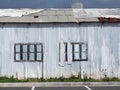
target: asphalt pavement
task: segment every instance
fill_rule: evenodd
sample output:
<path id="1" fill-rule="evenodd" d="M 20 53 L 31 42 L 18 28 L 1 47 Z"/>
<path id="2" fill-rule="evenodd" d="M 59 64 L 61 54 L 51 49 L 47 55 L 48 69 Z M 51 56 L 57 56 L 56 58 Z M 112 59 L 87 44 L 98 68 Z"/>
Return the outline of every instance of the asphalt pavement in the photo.
<path id="1" fill-rule="evenodd" d="M 31 90 L 31 88 L 29 87 L 0 87 L 0 90 Z"/>
<path id="2" fill-rule="evenodd" d="M 0 90 L 120 90 L 120 86 L 86 86 L 72 87 L 37 87 L 34 86 L 30 87 L 0 87 Z"/>
<path id="3" fill-rule="evenodd" d="M 91 87 L 90 86 L 91 90 L 120 90 L 120 86 L 106 86 L 102 87 L 101 86 L 97 87 Z"/>

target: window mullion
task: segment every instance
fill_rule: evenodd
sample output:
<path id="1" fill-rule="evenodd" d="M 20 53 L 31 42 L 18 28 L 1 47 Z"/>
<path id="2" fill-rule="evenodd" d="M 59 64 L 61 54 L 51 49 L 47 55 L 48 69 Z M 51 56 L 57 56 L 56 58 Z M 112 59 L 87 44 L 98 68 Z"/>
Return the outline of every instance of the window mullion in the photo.
<path id="1" fill-rule="evenodd" d="M 88 60 L 88 44 L 86 42 L 86 60 Z"/>
<path id="2" fill-rule="evenodd" d="M 14 50 L 14 60 L 16 60 L 16 45 L 15 43 Z"/>
<path id="3" fill-rule="evenodd" d="M 62 53 L 60 53 L 61 43 L 59 43 L 59 63 L 61 60 L 60 54 Z"/>
<path id="4" fill-rule="evenodd" d="M 41 58 L 43 62 L 43 44 L 41 44 L 42 50 L 41 48 L 42 52 L 42 54 L 41 52 L 42 56 Z"/>
<path id="5" fill-rule="evenodd" d="M 34 45 L 34 57 L 36 62 L 37 60 L 37 47 L 36 49 L 37 45 Z"/>
<path id="6" fill-rule="evenodd" d="M 22 45 L 20 45 L 20 58 L 23 62 L 23 52 Z"/>
<path id="7" fill-rule="evenodd" d="M 29 43 L 27 46 L 27 61 L 29 61 Z"/>
<path id="8" fill-rule="evenodd" d="M 79 44 L 79 50 L 80 59 L 81 61 L 82 57 L 81 53 L 82 55 L 81 51 L 82 53 L 82 47 L 81 49 L 82 45 L 83 44 Z"/>
<path id="9" fill-rule="evenodd" d="M 75 58 L 74 55 L 75 57 L 74 52 L 74 44 L 72 44 L 72 58 L 74 62 Z"/>

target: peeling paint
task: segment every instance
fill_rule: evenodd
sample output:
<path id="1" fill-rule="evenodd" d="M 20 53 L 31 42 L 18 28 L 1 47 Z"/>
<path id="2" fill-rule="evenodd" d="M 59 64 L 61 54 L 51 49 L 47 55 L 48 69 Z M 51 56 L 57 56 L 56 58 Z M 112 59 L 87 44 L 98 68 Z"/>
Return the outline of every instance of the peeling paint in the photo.
<path id="1" fill-rule="evenodd" d="M 22 17 L 22 16 L 31 14 L 36 13 L 43 11 L 43 9 L 0 9 L 0 16 L 5 17 Z"/>

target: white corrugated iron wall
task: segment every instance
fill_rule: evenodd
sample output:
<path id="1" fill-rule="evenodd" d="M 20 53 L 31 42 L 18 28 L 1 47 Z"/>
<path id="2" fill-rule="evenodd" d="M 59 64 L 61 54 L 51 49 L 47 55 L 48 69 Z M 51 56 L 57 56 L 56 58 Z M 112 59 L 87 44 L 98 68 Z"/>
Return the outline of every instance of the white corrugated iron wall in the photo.
<path id="1" fill-rule="evenodd" d="M 80 72 L 83 78 L 85 74 L 89 77 L 96 78 L 100 78 L 105 77 L 105 75 L 109 77 L 120 77 L 120 35 L 119 37 L 120 31 L 120 24 L 118 23 L 105 24 L 95 23 L 74 24 L 70 23 L 72 24 L 0 24 L 0 76 L 12 76 L 20 78 L 41 78 L 42 76 L 42 62 L 14 62 L 14 44 L 17 43 L 43 43 L 43 49 L 44 57 L 43 62 L 44 60 L 43 70 L 43 74 L 44 78 L 57 77 L 63 76 L 65 77 L 69 77 L 73 75 L 77 76 Z M 88 61 L 74 62 L 72 60 L 72 51 L 71 42 L 86 42 L 88 45 Z M 59 44 L 63 43 L 65 42 L 69 43 L 68 44 L 68 62 L 65 62 L 63 57 L 60 54 L 59 50 Z M 61 47 L 60 49 L 64 50 L 65 49 Z M 60 50 L 62 52 L 64 51 Z"/>

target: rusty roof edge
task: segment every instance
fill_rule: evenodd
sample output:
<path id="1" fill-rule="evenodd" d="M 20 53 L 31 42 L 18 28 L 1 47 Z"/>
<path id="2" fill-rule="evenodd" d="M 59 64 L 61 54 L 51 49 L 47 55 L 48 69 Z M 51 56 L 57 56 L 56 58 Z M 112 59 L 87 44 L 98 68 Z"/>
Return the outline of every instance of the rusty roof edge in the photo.
<path id="1" fill-rule="evenodd" d="M 118 23 L 116 22 L 120 23 L 120 18 L 115 18 L 109 17 L 111 18 L 104 18 L 106 17 L 102 18 L 104 17 L 100 17 L 98 18 L 99 22 L 105 22 L 114 23 Z"/>

